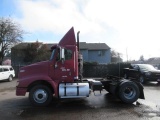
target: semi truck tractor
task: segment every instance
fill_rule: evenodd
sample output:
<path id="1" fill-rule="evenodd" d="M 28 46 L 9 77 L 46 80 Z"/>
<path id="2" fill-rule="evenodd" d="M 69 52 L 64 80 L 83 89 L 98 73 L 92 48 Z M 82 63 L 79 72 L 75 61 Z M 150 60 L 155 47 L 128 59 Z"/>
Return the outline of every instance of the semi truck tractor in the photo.
<path id="1" fill-rule="evenodd" d="M 28 91 L 29 93 L 29 99 L 32 105 L 37 106 L 45 106 L 49 105 L 52 101 L 53 96 L 60 99 L 71 98 L 82 98 L 89 97 L 91 92 L 95 91 L 99 91 L 106 90 L 106 93 L 110 93 L 117 96 L 120 100 L 126 103 L 131 104 L 139 99 L 144 99 L 144 95 L 143 88 L 142 84 L 136 81 L 125 79 L 105 79 L 101 80 L 87 79 L 82 79 L 83 61 L 83 57 L 80 53 L 79 44 L 79 32 L 77 32 L 77 42 L 75 34 L 73 26 L 64 36 L 57 45 L 53 45 L 51 48 L 52 53 L 50 58 L 48 61 L 44 61 L 36 63 L 20 68 L 18 78 L 16 89 L 16 96 L 25 96 Z M 99 96 L 94 96 L 97 97 Z"/>

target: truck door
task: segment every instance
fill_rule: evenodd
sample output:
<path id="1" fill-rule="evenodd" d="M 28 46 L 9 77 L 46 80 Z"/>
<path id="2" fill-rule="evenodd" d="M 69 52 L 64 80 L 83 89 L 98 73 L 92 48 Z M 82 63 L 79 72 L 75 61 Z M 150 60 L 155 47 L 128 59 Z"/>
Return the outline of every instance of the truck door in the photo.
<path id="1" fill-rule="evenodd" d="M 68 82 L 73 82 L 74 80 L 74 73 L 75 67 L 74 69 L 75 65 L 74 60 L 75 57 L 73 53 L 74 53 L 73 50 L 69 49 L 65 48 L 67 49 L 64 49 L 64 61 L 62 71 L 64 76 L 63 77 L 64 80 Z"/>
<path id="2" fill-rule="evenodd" d="M 75 68 L 74 57 L 73 50 L 69 49 L 64 49 L 64 60 L 60 60 L 60 49 L 58 48 L 54 50 L 53 50 L 52 54 L 53 54 L 51 57 L 52 60 L 50 60 L 49 69 L 49 76 L 54 80 L 62 82 L 73 82 L 74 78 L 74 66 Z"/>
<path id="3" fill-rule="evenodd" d="M 50 59 L 49 68 L 49 76 L 53 79 L 51 80 L 58 81 L 62 81 L 61 77 L 62 75 L 61 66 L 62 68 L 62 61 L 60 59 L 60 51 L 59 53 L 60 49 L 59 48 L 55 48 L 54 50 L 53 48 L 52 54 Z"/>
<path id="4" fill-rule="evenodd" d="M 74 59 L 72 50 L 68 49 L 63 50 L 65 51 L 65 56 L 64 60 L 60 60 L 60 50 L 61 49 L 57 48 L 52 56 L 55 56 L 52 58 L 54 59 L 50 61 L 49 70 L 49 75 L 53 80 L 61 82 L 72 82 L 74 79 L 75 78 L 71 76 L 74 74 L 72 74 L 74 70 L 73 71 L 74 67 Z"/>

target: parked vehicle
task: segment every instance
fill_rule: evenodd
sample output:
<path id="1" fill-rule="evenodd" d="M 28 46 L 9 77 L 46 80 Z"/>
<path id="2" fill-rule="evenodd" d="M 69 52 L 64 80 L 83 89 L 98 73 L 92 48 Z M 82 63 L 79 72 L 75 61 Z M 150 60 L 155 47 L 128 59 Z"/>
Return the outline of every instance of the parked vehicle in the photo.
<path id="1" fill-rule="evenodd" d="M 128 68 L 125 68 L 124 71 L 124 78 L 128 79 L 129 78 L 134 78 L 138 79 L 141 83 L 144 83 L 148 81 L 155 81 L 160 82 L 160 70 L 155 69 L 152 65 L 146 64 L 130 64 L 132 65 Z"/>
<path id="2" fill-rule="evenodd" d="M 40 106 L 45 106 L 49 105 L 52 100 L 53 95 L 58 98 L 62 99 L 63 98 L 78 98 L 89 97 L 91 89 L 93 91 L 100 91 L 103 89 L 107 90 L 108 92 L 118 96 L 123 102 L 127 103 L 131 103 L 135 102 L 138 98 L 144 99 L 143 87 L 140 83 L 125 79 L 118 79 L 114 80 L 110 79 L 106 79 L 101 81 L 97 81 L 93 79 L 82 79 L 83 59 L 82 55 L 80 54 L 79 45 L 79 31 L 77 34 L 77 43 L 75 37 L 74 30 L 72 27 L 60 41 L 58 45 L 55 45 L 51 47 L 52 53 L 50 60 L 37 63 L 27 66 L 21 68 L 19 72 L 19 78 L 18 83 L 16 89 L 16 95 L 19 96 L 25 96 L 26 92 L 29 92 L 29 97 L 30 101 L 33 105 Z"/>
<path id="3" fill-rule="evenodd" d="M 15 76 L 15 72 L 13 68 L 11 67 L 13 66 L 0 66 L 0 80 L 5 80 L 12 81 Z"/>

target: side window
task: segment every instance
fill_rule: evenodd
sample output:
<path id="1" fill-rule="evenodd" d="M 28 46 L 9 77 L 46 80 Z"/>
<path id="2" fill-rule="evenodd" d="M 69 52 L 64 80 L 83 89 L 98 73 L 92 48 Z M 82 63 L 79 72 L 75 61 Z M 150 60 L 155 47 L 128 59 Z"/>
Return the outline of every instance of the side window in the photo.
<path id="1" fill-rule="evenodd" d="M 0 68 L 0 72 L 2 72 L 2 68 Z"/>
<path id="2" fill-rule="evenodd" d="M 56 61 L 60 60 L 60 49 L 58 47 L 57 52 L 57 54 Z"/>
<path id="3" fill-rule="evenodd" d="M 99 57 L 100 56 L 104 56 L 105 55 L 105 51 L 103 50 L 99 51 L 98 52 Z"/>
<path id="4" fill-rule="evenodd" d="M 4 72 L 6 71 L 10 71 L 9 70 L 8 68 L 3 68 Z"/>
<path id="5" fill-rule="evenodd" d="M 68 60 L 72 59 L 72 51 L 67 49 L 65 49 L 65 60 Z"/>
<path id="6" fill-rule="evenodd" d="M 138 70 L 139 67 L 136 65 L 134 67 L 135 70 Z"/>

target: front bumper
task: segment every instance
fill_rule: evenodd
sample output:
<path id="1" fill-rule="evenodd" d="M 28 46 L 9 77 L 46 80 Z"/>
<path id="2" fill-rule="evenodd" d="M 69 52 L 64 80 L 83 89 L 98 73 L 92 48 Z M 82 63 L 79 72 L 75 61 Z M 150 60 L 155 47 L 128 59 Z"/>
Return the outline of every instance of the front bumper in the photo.
<path id="1" fill-rule="evenodd" d="M 16 87 L 16 95 L 19 96 L 25 96 L 26 92 L 27 92 L 27 88 L 24 88 Z"/>

